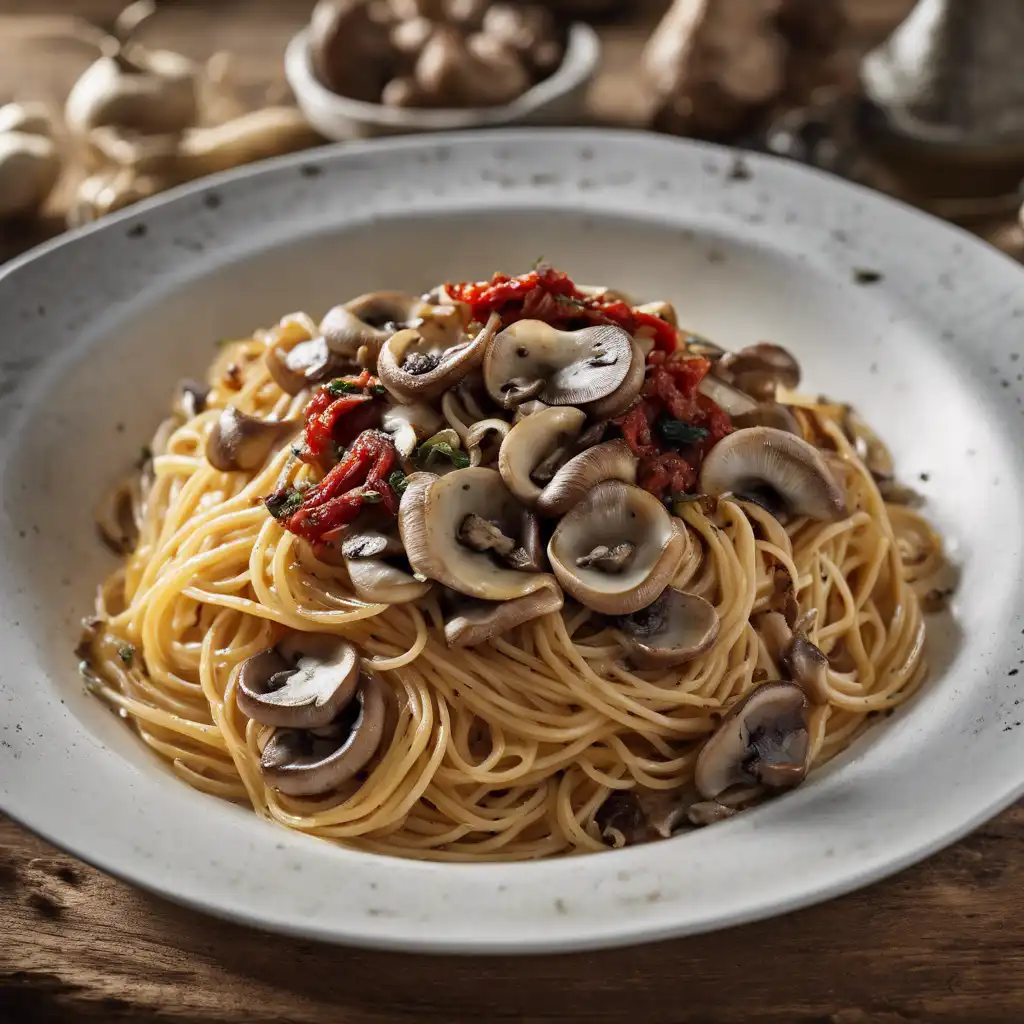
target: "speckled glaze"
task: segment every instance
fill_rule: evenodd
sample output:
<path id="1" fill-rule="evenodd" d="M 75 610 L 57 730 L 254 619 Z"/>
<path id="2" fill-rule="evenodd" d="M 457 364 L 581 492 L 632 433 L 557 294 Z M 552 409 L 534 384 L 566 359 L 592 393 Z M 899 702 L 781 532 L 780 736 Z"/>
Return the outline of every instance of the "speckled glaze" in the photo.
<path id="1" fill-rule="evenodd" d="M 0 280 L 0 806 L 32 829 L 102 868 L 179 902 L 270 929 L 360 945 L 461 952 L 563 950 L 629 943 L 715 928 L 781 912 L 866 884 L 951 842 L 1024 792 L 1022 531 L 1024 527 L 1024 270 L 971 237 L 894 202 L 791 163 L 652 136 L 590 132 L 504 131 L 336 147 L 211 179 L 104 221 L 11 264 Z M 364 855 L 285 831 L 180 783 L 149 754 L 120 720 L 83 692 L 72 653 L 79 619 L 111 561 L 94 539 L 90 509 L 107 483 L 127 467 L 157 422 L 178 377 L 202 373 L 218 338 L 247 332 L 299 307 L 319 315 L 340 298 L 377 287 L 423 288 L 434 281 L 522 268 L 542 254 L 580 278 L 675 302 L 687 324 L 731 347 L 770 338 L 796 351 L 810 387 L 853 401 L 892 444 L 902 477 L 921 490 L 963 573 L 951 616 L 930 631 L 934 679 L 918 697 L 793 793 L 733 820 L 665 842 L 608 854 L 522 865 L 433 865 Z"/>

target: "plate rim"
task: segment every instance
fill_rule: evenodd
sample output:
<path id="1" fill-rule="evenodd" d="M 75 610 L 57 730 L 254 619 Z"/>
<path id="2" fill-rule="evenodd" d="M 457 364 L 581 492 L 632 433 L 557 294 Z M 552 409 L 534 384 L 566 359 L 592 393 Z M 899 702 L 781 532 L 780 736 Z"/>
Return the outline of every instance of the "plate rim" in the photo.
<path id="1" fill-rule="evenodd" d="M 970 816 L 894 857 L 877 856 L 860 870 L 838 875 L 833 882 L 795 895 L 786 893 L 754 903 L 741 911 L 693 923 L 673 924 L 650 923 L 641 914 L 610 932 L 603 930 L 591 935 L 580 934 L 581 922 L 572 938 L 561 934 L 537 934 L 525 941 L 519 938 L 507 941 L 492 936 L 473 940 L 436 934 L 421 937 L 408 930 L 404 935 L 387 926 L 373 930 L 363 918 L 323 924 L 269 918 L 266 911 L 239 908 L 234 893 L 213 906 L 147 872 L 141 862 L 96 855 L 54 832 L 45 814 L 20 813 L 16 800 L 0 799 L 5 814 L 47 841 L 107 873 L 178 904 L 233 921 L 286 934 L 362 947 L 437 954 L 524 954 L 577 951 L 616 947 L 715 930 L 786 913 L 853 891 L 922 860 L 959 839 L 1024 795 L 1024 768 L 1020 776 L 992 796 Z M 214 189 L 307 164 L 330 164 L 370 153 L 533 140 L 555 134 L 595 148 L 619 140 L 650 146 L 694 150 L 697 154 L 739 157 L 755 168 L 760 164 L 782 167 L 798 178 L 806 174 L 839 190 L 854 190 L 867 204 L 890 209 L 948 235 L 954 234 L 982 260 L 995 260 L 1023 275 L 1024 267 L 964 229 L 941 220 L 900 201 L 823 172 L 768 155 L 715 144 L 668 138 L 634 130 L 498 128 L 469 134 L 447 133 L 379 139 L 328 145 L 200 179 L 43 243 L 0 267 L 0 283 L 58 249 L 143 218 L 152 211 Z M 472 872 L 500 871 L 529 872 L 532 864 L 507 865 L 458 865 L 458 870 Z"/>

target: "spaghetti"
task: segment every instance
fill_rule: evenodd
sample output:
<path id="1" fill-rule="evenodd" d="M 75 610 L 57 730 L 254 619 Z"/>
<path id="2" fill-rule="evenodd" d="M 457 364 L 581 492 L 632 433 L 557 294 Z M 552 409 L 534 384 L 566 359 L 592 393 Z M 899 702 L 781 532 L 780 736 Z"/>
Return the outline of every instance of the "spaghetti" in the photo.
<path id="1" fill-rule="evenodd" d="M 200 791 L 244 804 L 283 826 L 376 853 L 441 860 L 515 860 L 599 850 L 723 817 L 772 793 L 779 780 L 750 761 L 780 724 L 747 722 L 743 755 L 715 793 L 693 783 L 702 751 L 710 751 L 752 696 L 798 683 L 800 774 L 845 749 L 873 718 L 906 701 L 924 681 L 922 594 L 934 591 L 943 566 L 938 537 L 910 506 L 886 504 L 887 474 L 869 466 L 881 443 L 843 421 L 846 408 L 803 398 L 773 378 L 767 398 L 740 372 L 746 363 L 676 329 L 671 307 L 632 307 L 612 293 L 560 285 L 545 291 L 542 269 L 496 295 L 481 285 L 449 286 L 430 295 L 430 310 L 459 310 L 458 344 L 415 350 L 427 377 L 466 352 L 484 331 L 489 354 L 508 330 L 539 324 L 562 336 L 613 330 L 642 352 L 638 391 L 589 441 L 624 446 L 681 540 L 667 577 L 668 589 L 710 607 L 715 629 L 683 659 L 670 666 L 631 656 L 646 623 L 635 611 L 617 616 L 563 596 L 563 584 L 615 555 L 592 552 L 588 570 L 578 560 L 541 587 L 562 605 L 467 646 L 451 645 L 452 560 L 425 580 L 403 524 L 407 580 L 419 596 L 401 603 L 370 602 L 353 590 L 352 561 L 337 551 L 366 516 L 387 520 L 386 486 L 405 511 L 421 473 L 403 473 L 427 464 L 435 482 L 491 470 L 514 431 L 544 409 L 502 405 L 490 398 L 478 362 L 439 398 L 425 400 L 442 426 L 403 454 L 400 431 L 378 430 L 404 392 L 386 372 L 386 352 L 403 334 L 423 342 L 427 324 L 371 315 L 362 299 L 341 308 L 365 327 L 351 349 L 303 314 L 221 348 L 204 386 L 190 385 L 156 435 L 141 475 L 114 495 L 137 528 L 121 566 L 102 586 L 80 653 L 91 686 L 183 780 Z M 296 632 L 342 636 L 359 649 L 363 676 L 381 683 L 385 710 L 380 743 L 362 768 L 327 791 L 290 796 L 275 784 L 265 762 L 276 728 L 244 715 L 239 694 L 243 666 Z M 759 487 L 746 494 L 700 495 L 715 451 L 781 417 L 826 466 L 843 506 L 826 520 L 785 513 Z M 224 470 L 211 462 L 211 436 L 225 441 L 225 409 L 282 427 L 261 454 L 224 442 L 248 468 Z M 355 485 L 324 499 L 325 487 L 363 442 L 364 429 L 395 442 L 395 463 L 367 460 Z M 380 414 L 345 428 L 341 412 L 311 431 L 309 409 L 322 393 L 320 417 L 335 399 L 358 398 L 344 413 L 380 406 Z M 658 368 L 696 361 L 711 367 L 699 395 L 676 377 L 651 387 Z M 796 639 L 820 659 L 816 693 L 796 668 Z M 736 401 L 753 405 L 762 426 L 739 427 L 747 413 L 724 408 Z M 474 423 L 504 422 L 475 433 L 497 443 L 466 444 Z M 571 510 L 542 524 L 544 537 L 577 514 Z M 328 362 L 341 352 L 350 361 L 348 377 Z M 317 372 L 336 382 L 332 399 L 315 380 Z M 280 385 L 289 373 L 303 377 L 292 395 Z M 498 549 L 470 550 L 471 557 L 498 561 Z M 623 557 L 642 558 L 643 540 L 625 547 Z M 330 450 L 310 451 L 310 437 L 330 441 Z"/>

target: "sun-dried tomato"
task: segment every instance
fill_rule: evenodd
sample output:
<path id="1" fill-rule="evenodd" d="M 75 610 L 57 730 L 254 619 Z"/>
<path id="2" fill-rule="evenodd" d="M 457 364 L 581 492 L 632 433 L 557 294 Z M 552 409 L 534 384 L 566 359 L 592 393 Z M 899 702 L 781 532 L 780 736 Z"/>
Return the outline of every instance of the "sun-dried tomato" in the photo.
<path id="1" fill-rule="evenodd" d="M 673 352 L 677 345 L 677 331 L 669 324 L 655 315 L 636 311 L 626 303 L 618 300 L 611 301 L 582 293 L 565 273 L 543 266 L 516 278 L 496 273 L 490 282 L 465 282 L 446 285 L 447 294 L 471 307 L 474 319 L 484 322 L 494 311 L 500 314 L 503 326 L 525 319 L 538 319 L 565 330 L 597 325 L 617 325 L 633 336 L 644 327 L 652 332 L 656 350 Z"/>
<path id="2" fill-rule="evenodd" d="M 266 498 L 266 505 L 288 531 L 314 543 L 321 541 L 326 534 L 354 520 L 367 504 L 378 505 L 392 515 L 398 515 L 399 498 L 389 480 L 399 458 L 389 436 L 378 430 L 368 430 L 359 435 L 339 463 L 332 468 L 321 481 L 301 494 L 277 493 Z"/>

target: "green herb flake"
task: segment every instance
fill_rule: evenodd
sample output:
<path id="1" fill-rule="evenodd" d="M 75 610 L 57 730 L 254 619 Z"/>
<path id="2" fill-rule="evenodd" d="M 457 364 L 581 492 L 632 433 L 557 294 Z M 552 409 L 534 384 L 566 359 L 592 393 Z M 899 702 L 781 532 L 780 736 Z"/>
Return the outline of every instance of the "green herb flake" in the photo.
<path id="1" fill-rule="evenodd" d="M 118 655 L 121 661 L 128 667 L 132 666 L 136 650 L 135 646 L 129 642 L 125 642 L 118 646 Z"/>
<path id="2" fill-rule="evenodd" d="M 542 255 L 536 258 L 531 265 L 531 269 L 535 271 L 542 267 L 545 263 L 545 257 Z"/>
<path id="3" fill-rule="evenodd" d="M 362 394 L 362 388 L 350 381 L 343 379 L 337 379 L 331 381 L 325 385 L 328 392 L 335 397 L 341 397 L 345 395 Z"/>
<path id="4" fill-rule="evenodd" d="M 422 469 L 427 469 L 440 458 L 446 459 L 457 469 L 467 468 L 470 464 L 470 457 L 459 448 L 454 448 L 446 442 L 436 442 L 432 444 L 424 444 L 418 449 L 415 456 L 417 463 Z"/>
<path id="5" fill-rule="evenodd" d="M 400 468 L 390 474 L 388 481 L 391 486 L 400 497 L 405 491 L 408 485 L 408 479 L 406 475 Z"/>
<path id="6" fill-rule="evenodd" d="M 280 521 L 288 518 L 298 510 L 302 503 L 303 493 L 294 488 L 287 488 L 274 493 L 266 498 L 264 503 L 269 513 L 276 519 Z"/>
<path id="7" fill-rule="evenodd" d="M 663 414 L 656 422 L 655 429 L 662 440 L 666 443 L 675 447 L 680 447 L 695 444 L 707 438 L 710 432 L 706 428 L 688 423 Z"/>
<path id="8" fill-rule="evenodd" d="M 375 395 L 382 396 L 388 394 L 387 389 L 383 384 L 378 384 L 372 386 L 370 390 Z"/>

